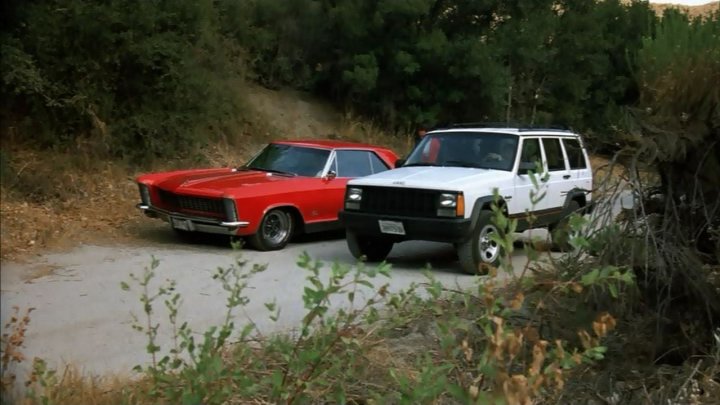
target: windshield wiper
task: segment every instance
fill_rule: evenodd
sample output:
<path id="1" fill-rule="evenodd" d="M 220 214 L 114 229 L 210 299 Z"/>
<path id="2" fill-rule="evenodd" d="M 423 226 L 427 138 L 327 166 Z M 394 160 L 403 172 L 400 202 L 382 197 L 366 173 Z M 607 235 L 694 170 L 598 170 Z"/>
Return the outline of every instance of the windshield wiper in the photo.
<path id="1" fill-rule="evenodd" d="M 477 163 L 455 160 L 450 160 L 445 162 L 445 165 L 450 166 L 454 166 L 472 168 L 482 168 Z"/>
<path id="2" fill-rule="evenodd" d="M 415 163 L 405 164 L 401 166 L 403 167 L 422 166 L 439 166 L 439 165 L 435 163 L 425 162 L 417 162 Z"/>
<path id="3" fill-rule="evenodd" d="M 296 174 L 294 173 L 279 170 L 266 168 L 249 166 L 244 166 L 243 169 L 263 171 L 281 175 L 292 177 L 296 176 Z"/>

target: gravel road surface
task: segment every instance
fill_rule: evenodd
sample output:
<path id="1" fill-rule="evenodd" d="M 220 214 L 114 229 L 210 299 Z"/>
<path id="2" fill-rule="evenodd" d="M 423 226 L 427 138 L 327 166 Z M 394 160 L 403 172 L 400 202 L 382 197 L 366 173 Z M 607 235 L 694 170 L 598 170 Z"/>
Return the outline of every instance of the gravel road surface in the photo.
<path id="1" fill-rule="evenodd" d="M 119 288 L 122 281 L 130 281 L 130 273 L 141 274 L 154 257 L 160 261 L 154 286 L 168 279 L 175 280 L 183 299 L 179 319 L 188 321 L 194 331 L 203 331 L 208 327 L 222 322 L 225 312 L 225 295 L 219 283 L 211 278 L 218 266 L 226 267 L 234 263 L 239 256 L 221 240 L 199 243 L 188 243 L 177 240 L 168 228 L 157 229 L 148 246 L 112 246 L 84 245 L 67 252 L 44 254 L 24 263 L 3 263 L 1 272 L 2 324 L 6 323 L 14 307 L 34 309 L 26 338 L 24 352 L 27 358 L 40 357 L 57 367 L 69 362 L 87 373 L 100 374 L 129 372 L 133 366 L 147 362 L 149 358 L 144 349 L 146 338 L 131 328 L 132 315 L 143 316 L 138 289 L 127 292 Z M 304 238 L 280 251 L 270 252 L 242 251 L 242 258 L 250 263 L 267 264 L 268 269 L 252 277 L 247 293 L 251 303 L 237 314 L 236 325 L 254 321 L 263 333 L 293 329 L 304 316 L 302 293 L 308 273 L 295 264 L 305 250 L 314 259 L 327 263 L 322 272 L 327 277 L 331 262 L 354 264 L 344 239 L 335 233 Z M 406 242 L 395 246 L 388 259 L 392 266 L 392 279 L 378 278 L 378 284 L 390 281 L 391 291 L 408 287 L 411 283 L 425 281 L 421 270 L 430 264 L 437 279 L 446 285 L 470 287 L 475 278 L 459 271 L 456 254 L 451 245 L 425 242 Z M 278 322 L 271 322 L 264 304 L 275 300 L 282 310 Z M 167 325 L 162 303 L 158 303 L 157 321 Z M 167 347 L 169 336 L 161 326 L 161 346 Z M 517 252 L 514 261 L 521 266 L 526 262 L 521 252 Z"/>
<path id="2" fill-rule="evenodd" d="M 129 292 L 120 289 L 121 282 L 130 280 L 130 273 L 141 274 L 155 256 L 159 261 L 155 285 L 168 279 L 175 280 L 183 299 L 179 319 L 188 323 L 196 333 L 223 322 L 226 294 L 212 276 L 219 266 L 226 267 L 236 262 L 239 253 L 229 247 L 226 239 L 209 236 L 201 242 L 191 243 L 180 241 L 166 226 L 158 226 L 137 236 L 143 245 L 83 245 L 67 252 L 43 254 L 22 263 L 2 262 L 0 297 L 2 301 L 0 316 L 3 326 L 12 314 L 12 307 L 34 308 L 23 351 L 27 358 L 40 357 L 56 368 L 69 363 L 90 374 L 129 374 L 133 366 L 148 363 L 149 357 L 145 351 L 146 338 L 132 328 L 132 315 L 143 316 L 137 288 Z M 290 330 L 298 325 L 304 314 L 302 293 L 308 273 L 295 264 L 304 251 L 317 261 L 355 264 L 341 234 L 323 234 L 304 238 L 288 245 L 284 250 L 272 252 L 243 251 L 242 258 L 250 263 L 268 264 L 267 270 L 254 276 L 247 292 L 250 302 L 235 318 L 236 326 L 254 321 L 262 333 Z M 438 280 L 447 286 L 463 288 L 473 286 L 475 277 L 461 273 L 452 245 L 426 242 L 404 242 L 395 246 L 388 259 L 392 267 L 391 290 L 403 289 L 414 282 L 426 281 L 421 271 L 429 264 Z M 281 309 L 278 322 L 271 322 L 264 304 L 274 300 Z M 522 250 L 515 250 L 513 264 L 519 269 L 527 262 Z M 161 326 L 159 343 L 164 348 L 169 348 L 169 331 Z M 162 303 L 158 303 L 156 321 L 167 325 Z M 31 363 L 27 360 L 18 371 L 21 379 Z M 545 230 L 533 230 L 533 236 L 546 237 Z M 612 211 L 619 212 L 621 202 L 615 201 Z M 326 277 L 330 270 L 326 265 L 322 271 Z"/>

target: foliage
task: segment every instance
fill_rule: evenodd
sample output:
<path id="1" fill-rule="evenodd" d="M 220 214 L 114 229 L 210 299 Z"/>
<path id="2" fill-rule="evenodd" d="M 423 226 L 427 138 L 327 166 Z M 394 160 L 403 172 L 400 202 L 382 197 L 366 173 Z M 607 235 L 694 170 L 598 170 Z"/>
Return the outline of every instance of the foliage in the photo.
<path id="1" fill-rule="evenodd" d="M 318 2 L 302 0 L 257 0 L 241 1 L 223 0 L 217 2 L 220 30 L 227 39 L 243 47 L 247 55 L 247 62 L 251 70 L 250 77 L 267 87 L 273 88 L 279 85 L 287 85 L 306 90 L 310 88 L 314 80 L 315 70 L 309 59 L 326 45 L 324 27 Z"/>
<path id="2" fill-rule="evenodd" d="M 709 204 L 710 211 L 716 210 L 720 186 L 717 174 L 720 169 L 720 88 L 717 84 L 720 80 L 720 9 L 706 18 L 698 17 L 692 20 L 676 10 L 666 10 L 664 17 L 658 26 L 655 36 L 643 37 L 643 45 L 637 54 L 636 79 L 638 83 L 640 95 L 637 107 L 629 110 L 631 114 L 626 123 L 628 135 L 619 139 L 628 145 L 626 154 L 640 159 L 647 165 L 656 169 L 661 177 L 661 193 L 665 193 L 675 199 L 682 198 L 702 206 Z"/>
<path id="3" fill-rule="evenodd" d="M 369 267 L 361 263 L 355 267 L 333 264 L 329 272 L 320 272 L 324 265 L 305 254 L 297 262 L 309 274 L 303 296 L 306 312 L 296 336 L 281 334 L 264 337 L 253 345 L 254 324 L 236 331 L 230 312 L 249 303 L 242 293 L 253 274 L 265 270 L 262 265 L 245 272 L 246 263 L 242 261 L 228 269 L 218 269 L 216 276 L 228 293 L 228 315 L 221 328 L 211 328 L 203 334 L 204 341 L 197 346 L 186 323 L 177 327 L 179 297 L 172 282 L 153 293 L 146 290 L 157 265 L 155 260 L 141 277 L 132 276 L 140 290 L 146 321 L 133 327 L 147 335 L 152 367 L 141 368 L 154 382 L 146 394 L 154 401 L 176 403 L 222 403 L 233 400 L 263 399 L 275 403 L 302 403 L 324 399 L 343 403 L 366 397 L 379 402 L 424 403 L 446 397 L 465 402 L 486 403 L 494 398 L 503 398 L 510 403 L 521 403 L 563 386 L 563 371 L 582 363 L 602 360 L 605 349 L 598 344 L 615 326 L 614 318 L 606 314 L 595 320 L 593 335 L 582 331 L 582 348 L 571 350 L 561 340 L 551 344 L 533 337 L 512 319 L 525 306 L 522 292 L 508 298 L 496 290 L 494 282 L 478 283 L 477 292 L 448 292 L 429 274 L 423 299 L 417 285 L 396 293 L 389 292 L 387 283 L 376 287 L 370 280 L 380 275 L 390 277 L 390 266 Z M 387 332 L 427 316 L 432 316 L 432 328 L 438 336 L 438 347 L 426 355 L 418 355 L 413 366 L 418 373 L 412 378 L 402 369 L 388 368 L 384 386 L 357 392 L 357 382 L 366 379 L 373 366 L 366 356 L 380 345 Z M 167 355 L 158 361 L 157 356 L 162 350 L 156 340 L 158 324 L 153 318 L 153 301 L 165 298 L 175 342 Z M 278 320 L 280 309 L 272 302 L 266 304 L 271 320 Z M 586 282 L 590 286 L 604 284 L 600 277 Z M 236 341 L 225 348 L 232 334 Z M 123 282 L 123 288 L 130 291 L 131 285 Z M 341 296 L 346 303 L 336 302 Z"/>
<path id="4" fill-rule="evenodd" d="M 684 15 L 675 10 L 667 10 L 655 36 L 643 38 L 643 45 L 637 56 L 636 76 L 640 90 L 639 105 L 633 111 L 637 127 L 631 127 L 634 145 L 639 145 L 651 163 L 658 162 L 663 163 L 680 162 L 694 157 L 696 149 L 706 150 L 717 142 L 720 129 L 720 88 L 716 85 L 720 79 L 720 10 L 704 19 L 699 17 L 691 21 Z"/>
<path id="5" fill-rule="evenodd" d="M 1 353 L 0 358 L 0 392 L 4 393 L 11 391 L 16 381 L 14 366 L 23 362 L 26 359 L 22 352 L 23 345 L 30 321 L 30 313 L 36 308 L 30 308 L 26 309 L 25 314 L 21 317 L 19 307 L 13 307 L 12 315 L 8 322 L 4 325 L 4 330 L 9 330 L 9 332 L 3 333 L 0 342 Z"/>
<path id="6" fill-rule="evenodd" d="M 618 107 L 635 101 L 631 59 L 626 57 L 639 49 L 642 38 L 652 27 L 656 18 L 646 3 L 611 1 L 555 2 L 551 1 L 475 2 L 460 0 L 437 2 L 428 0 L 363 2 L 353 0 L 325 1 L 294 0 L 289 2 L 227 2 L 236 12 L 228 14 L 225 25 L 233 28 L 233 37 L 250 50 L 255 73 L 262 82 L 276 86 L 289 85 L 312 89 L 341 101 L 348 108 L 361 112 L 399 130 L 418 122 L 441 123 L 451 121 L 512 121 L 543 124 L 554 123 L 597 129 L 617 119 Z"/>
<path id="7" fill-rule="evenodd" d="M 348 111 L 364 114 L 386 127 L 400 132 L 417 123 L 438 124 L 454 121 L 507 121 L 534 124 L 561 124 L 585 131 L 598 144 L 607 143 L 607 129 L 616 126 L 624 108 L 649 99 L 640 88 L 671 92 L 651 83 L 674 60 L 690 69 L 688 54 L 701 55 L 700 43 L 710 43 L 716 20 L 693 20 L 697 36 L 677 35 L 680 41 L 692 41 L 647 69 L 653 49 L 688 22 L 686 14 L 668 10 L 655 40 L 657 18 L 646 2 L 596 1 L 433 1 L 429 0 L 364 2 L 355 0 L 313 0 L 136 2 L 132 3 L 113 1 L 103 5 L 78 1 L 62 2 L 47 0 L 30 3 L 8 3 L 4 14 L 5 26 L 1 36 L 4 93 L 11 95 L 3 104 L 4 114 L 26 128 L 23 133 L 44 145 L 66 145 L 85 142 L 118 155 L 146 154 L 169 155 L 190 148 L 224 130 L 242 115 L 238 86 L 247 76 L 271 88 L 287 86 L 310 91 L 335 99 Z M 713 81 L 713 64 L 705 64 L 706 80 Z M 652 108 L 664 117 L 679 112 Z M 696 80 L 683 89 L 702 87 Z M 247 60 L 249 73 L 241 68 Z"/>
<path id="8" fill-rule="evenodd" d="M 720 222 L 720 88 L 720 9 L 707 17 L 691 19 L 676 10 L 666 10 L 654 36 L 643 38 L 643 47 L 638 51 L 635 75 L 639 86 L 639 101 L 637 107 L 630 109 L 626 122 L 626 136 L 617 139 L 625 145 L 621 154 L 630 170 L 628 178 L 636 197 L 636 208 L 623 223 L 624 257 L 634 257 L 632 264 L 644 274 L 643 290 L 659 314 L 659 318 L 682 319 L 688 313 L 698 314 L 693 321 L 712 329 L 720 315 L 720 298 L 713 275 L 714 269 L 720 261 L 720 241 L 714 234 Z M 709 336 L 687 342 L 691 349 L 672 350 L 686 356 L 712 343 Z M 654 170 L 660 179 L 651 185 L 637 175 L 641 170 Z M 669 303 L 684 301 L 683 310 Z"/>
<path id="9" fill-rule="evenodd" d="M 11 20 L 0 36 L 3 93 L 9 96 L 4 102 L 3 113 L 8 119 L 19 120 L 24 128 L 23 135 L 41 146 L 61 146 L 91 144 L 91 152 L 120 156 L 170 155 L 210 138 L 208 132 L 219 131 L 234 119 L 239 107 L 236 94 L 231 87 L 240 72 L 235 66 L 234 46 L 218 33 L 217 12 L 211 1 L 135 2 L 112 1 L 103 3 L 46 0 L 44 1 L 15 3 Z"/>

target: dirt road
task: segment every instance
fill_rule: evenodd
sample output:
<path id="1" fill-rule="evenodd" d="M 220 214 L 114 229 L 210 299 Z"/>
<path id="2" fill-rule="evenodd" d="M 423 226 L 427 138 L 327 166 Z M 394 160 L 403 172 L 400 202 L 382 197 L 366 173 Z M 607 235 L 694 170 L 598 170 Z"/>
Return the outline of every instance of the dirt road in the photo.
<path id="1" fill-rule="evenodd" d="M 23 353 L 29 358 L 40 357 L 57 367 L 69 362 L 87 373 L 100 374 L 130 372 L 132 367 L 150 360 L 145 351 L 146 338 L 131 328 L 132 314 L 143 317 L 137 288 L 129 292 L 123 291 L 119 285 L 130 280 L 130 273 L 141 274 L 155 256 L 159 261 L 155 286 L 168 279 L 175 280 L 183 299 L 179 319 L 189 322 L 194 331 L 204 331 L 207 327 L 221 323 L 225 312 L 225 295 L 220 284 L 211 278 L 218 266 L 226 267 L 234 263 L 239 254 L 226 245 L 226 240 L 208 239 L 203 242 L 190 244 L 176 239 L 170 230 L 164 227 L 157 229 L 149 238 L 150 246 L 110 246 L 86 245 L 67 252 L 42 255 L 28 263 L 2 263 L 2 323 L 6 323 L 14 305 L 23 308 L 34 307 Z M 267 270 L 254 276 L 247 293 L 251 303 L 237 316 L 236 325 L 255 322 L 263 333 L 286 330 L 297 326 L 304 314 L 302 293 L 308 273 L 295 264 L 304 250 L 314 259 L 328 263 L 355 264 L 341 235 L 326 234 L 292 243 L 282 251 L 272 252 L 242 251 L 242 258 L 251 263 L 268 264 Z M 421 242 L 407 242 L 396 245 L 389 258 L 392 268 L 391 289 L 400 289 L 425 280 L 421 271 L 429 262 L 438 280 L 448 286 L 470 287 L 475 279 L 460 272 L 452 245 Z M 155 321 L 161 323 L 160 346 L 167 348 L 170 341 L 163 304 L 158 302 Z M 264 304 L 274 300 L 281 307 L 280 319 L 275 323 L 270 321 Z M 515 260 L 519 266 L 525 263 L 522 253 L 517 253 Z M 329 266 L 325 266 L 323 274 L 330 274 Z"/>

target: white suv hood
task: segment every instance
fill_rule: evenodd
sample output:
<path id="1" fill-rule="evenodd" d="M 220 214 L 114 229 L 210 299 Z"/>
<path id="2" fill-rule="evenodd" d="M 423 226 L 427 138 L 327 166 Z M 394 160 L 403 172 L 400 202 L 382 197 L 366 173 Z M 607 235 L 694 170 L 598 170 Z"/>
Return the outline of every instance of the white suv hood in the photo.
<path id="1" fill-rule="evenodd" d="M 422 166 L 416 167 L 403 167 L 352 180 L 348 185 L 368 185 L 415 188 L 464 191 L 470 186 L 475 187 L 480 186 L 485 183 L 497 185 L 504 181 L 512 180 L 512 172 L 489 169 L 454 167 Z"/>

